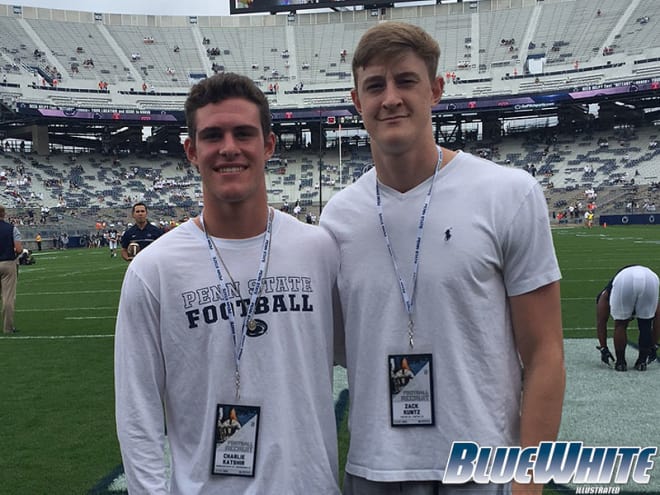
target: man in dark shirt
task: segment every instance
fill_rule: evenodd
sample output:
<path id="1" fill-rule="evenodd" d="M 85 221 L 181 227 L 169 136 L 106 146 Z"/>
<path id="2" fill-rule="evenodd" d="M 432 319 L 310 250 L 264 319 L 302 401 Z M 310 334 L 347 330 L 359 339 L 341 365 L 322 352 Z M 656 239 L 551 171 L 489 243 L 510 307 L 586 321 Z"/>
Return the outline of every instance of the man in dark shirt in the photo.
<path id="1" fill-rule="evenodd" d="M 14 326 L 14 312 L 16 293 L 17 276 L 18 272 L 17 256 L 23 249 L 21 235 L 17 228 L 13 225 L 5 221 L 5 208 L 0 205 L 0 284 L 2 301 L 3 319 L 3 328 L 4 334 L 12 334 L 17 332 Z"/>
<path id="2" fill-rule="evenodd" d="M 163 234 L 162 230 L 149 222 L 147 218 L 147 208 L 144 203 L 138 202 L 132 206 L 132 216 L 136 223 L 124 232 L 121 241 L 121 257 L 127 261 L 131 261 L 137 253 L 149 246 L 152 242 Z"/>

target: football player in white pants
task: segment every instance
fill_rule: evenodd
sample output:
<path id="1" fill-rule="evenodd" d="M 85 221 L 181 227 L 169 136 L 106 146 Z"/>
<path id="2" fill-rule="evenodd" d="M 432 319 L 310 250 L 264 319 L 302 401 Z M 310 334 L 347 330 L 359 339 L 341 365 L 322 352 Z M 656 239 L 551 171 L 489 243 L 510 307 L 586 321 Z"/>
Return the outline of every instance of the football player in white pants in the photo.
<path id="1" fill-rule="evenodd" d="M 614 345 L 616 357 L 615 367 L 616 371 L 627 371 L 627 364 L 625 358 L 625 351 L 627 343 L 627 328 L 629 323 L 633 318 L 637 319 L 639 331 L 639 355 L 634 367 L 641 371 L 646 370 L 647 364 L 656 360 L 657 341 L 660 335 L 660 307 L 658 300 L 660 285 L 658 275 L 649 268 L 639 265 L 623 267 L 597 296 L 597 332 L 602 361 L 609 365 L 610 360 L 614 361 L 614 357 L 607 347 L 607 322 L 610 315 L 614 321 Z"/>

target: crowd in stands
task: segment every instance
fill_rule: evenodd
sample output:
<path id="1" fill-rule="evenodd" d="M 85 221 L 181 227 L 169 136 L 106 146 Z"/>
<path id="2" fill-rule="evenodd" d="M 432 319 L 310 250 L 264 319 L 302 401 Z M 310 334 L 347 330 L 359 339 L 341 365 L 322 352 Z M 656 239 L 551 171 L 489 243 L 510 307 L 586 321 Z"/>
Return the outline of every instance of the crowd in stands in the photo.
<path id="1" fill-rule="evenodd" d="M 55 150 L 48 157 L 30 153 L 29 144 L 5 139 L 0 154 L 0 202 L 23 211 L 21 225 L 36 225 L 84 216 L 87 211 L 97 212 L 103 209 L 119 209 L 119 219 L 124 217 L 126 208 L 138 200 L 152 205 L 173 208 L 174 217 L 199 212 L 201 193 L 197 173 L 183 157 L 157 154 L 130 154 L 66 153 Z M 465 143 L 463 149 L 506 166 L 518 167 L 535 176 L 551 197 L 556 194 L 554 214 L 562 213 L 562 219 L 580 219 L 583 211 L 604 207 L 653 212 L 660 199 L 660 169 L 657 164 L 660 157 L 655 128 L 623 129 L 586 134 L 562 134 L 553 130 L 510 136 L 491 146 L 477 141 Z M 266 172 L 271 204 L 282 205 L 298 202 L 304 208 L 313 207 L 321 197 L 325 202 L 336 192 L 359 177 L 369 166 L 368 147 L 358 139 L 344 138 L 341 164 L 336 141 L 324 153 L 320 175 L 318 150 L 282 150 L 269 163 Z M 609 199 L 600 196 L 603 191 L 620 191 Z"/>

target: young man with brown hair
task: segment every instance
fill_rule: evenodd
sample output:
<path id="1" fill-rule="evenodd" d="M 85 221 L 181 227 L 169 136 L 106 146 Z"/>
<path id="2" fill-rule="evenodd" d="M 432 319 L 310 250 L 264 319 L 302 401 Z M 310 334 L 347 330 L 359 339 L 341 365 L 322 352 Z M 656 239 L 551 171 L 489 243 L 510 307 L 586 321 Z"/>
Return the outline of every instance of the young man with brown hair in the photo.
<path id="1" fill-rule="evenodd" d="M 248 494 L 337 495 L 337 443 L 332 390 L 333 322 L 332 292 L 338 268 L 338 254 L 329 234 L 268 206 L 264 169 L 276 146 L 266 98 L 250 78 L 227 73 L 210 77 L 193 86 L 185 104 L 189 136 L 185 142 L 186 155 L 202 177 L 204 206 L 201 214 L 152 242 L 147 255 L 139 255 L 130 263 L 123 284 L 117 321 L 115 359 L 117 428 L 130 493 L 169 494 Z M 232 409 L 241 427 L 227 440 L 218 426 Z M 172 457 L 171 477 L 167 477 L 164 459 L 165 424 Z"/>

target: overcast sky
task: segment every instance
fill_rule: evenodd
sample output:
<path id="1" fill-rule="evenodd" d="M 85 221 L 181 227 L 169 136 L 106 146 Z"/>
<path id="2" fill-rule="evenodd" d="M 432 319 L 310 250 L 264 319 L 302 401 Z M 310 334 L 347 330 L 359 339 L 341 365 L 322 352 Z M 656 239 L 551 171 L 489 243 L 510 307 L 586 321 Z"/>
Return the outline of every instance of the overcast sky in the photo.
<path id="1" fill-rule="evenodd" d="M 201 16 L 206 15 L 216 16 L 223 15 L 229 15 L 229 2 L 234 0 L 85 0 L 16 0 L 15 4 L 4 0 L 0 0 L 2 4 L 62 9 L 104 13 L 145 14 L 176 15 L 186 16 L 195 15 Z M 410 3 L 407 5 L 428 4 L 436 3 L 432 0 L 423 0 Z M 455 3 L 457 0 L 441 0 L 441 3 Z"/>
<path id="2" fill-rule="evenodd" d="M 66 10 L 75 10 L 105 13 L 150 14 L 173 15 L 187 16 L 192 15 L 229 15 L 229 0 L 104 0 L 56 0 L 18 0 L 11 5 L 19 5 L 35 7 L 55 8 Z"/>

